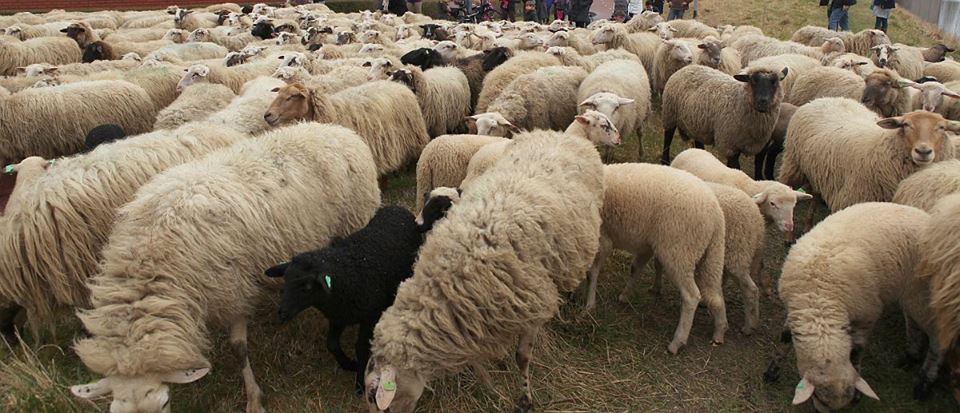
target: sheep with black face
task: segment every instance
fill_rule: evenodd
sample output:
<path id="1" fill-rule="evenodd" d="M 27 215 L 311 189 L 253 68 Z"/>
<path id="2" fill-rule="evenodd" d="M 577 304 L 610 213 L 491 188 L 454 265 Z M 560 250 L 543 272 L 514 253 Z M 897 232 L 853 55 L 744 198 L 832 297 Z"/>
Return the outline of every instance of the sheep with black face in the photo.
<path id="1" fill-rule="evenodd" d="M 344 370 L 357 372 L 355 384 L 358 394 L 363 390 L 363 368 L 368 361 L 373 330 L 383 311 L 392 304 L 399 284 L 413 274 L 413 266 L 422 238 L 412 214 L 402 207 L 390 206 L 380 208 L 367 226 L 343 239 L 335 239 L 328 247 L 294 256 L 291 261 L 279 264 L 266 270 L 267 277 L 284 277 L 285 283 L 279 314 L 281 322 L 287 322 L 309 307 L 314 307 L 324 314 L 329 323 L 326 342 L 327 348 Z M 348 358 L 341 347 L 340 338 L 345 328 L 359 323 L 359 332 L 355 347 L 356 360 Z"/>

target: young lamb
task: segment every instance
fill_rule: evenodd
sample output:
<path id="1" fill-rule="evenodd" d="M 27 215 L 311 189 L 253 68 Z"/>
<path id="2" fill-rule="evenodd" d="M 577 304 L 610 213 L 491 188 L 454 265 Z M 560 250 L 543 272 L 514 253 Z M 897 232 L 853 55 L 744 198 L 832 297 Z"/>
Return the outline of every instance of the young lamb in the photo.
<path id="1" fill-rule="evenodd" d="M 475 106 L 474 113 L 482 113 L 489 112 L 488 107 L 513 81 L 523 75 L 532 73 L 541 68 L 560 65 L 560 61 L 556 57 L 539 52 L 518 53 L 492 70 L 485 77 Z"/>
<path id="2" fill-rule="evenodd" d="M 662 108 L 664 131 L 664 142 L 661 160 L 662 164 L 669 164 L 671 144 L 675 130 L 680 129 L 682 139 L 695 141 L 696 146 L 713 145 L 727 160 L 727 165 L 739 169 L 739 158 L 741 154 L 756 155 L 766 146 L 778 118 L 783 92 L 780 82 L 789 73 L 787 67 L 778 72 L 760 68 L 748 67 L 743 73 L 731 76 L 714 69 L 701 66 L 689 66 L 678 71 L 668 80 L 662 98 Z"/>
<path id="3" fill-rule="evenodd" d="M 579 85 L 587 77 L 587 73 L 579 67 L 553 66 L 539 69 L 529 74 L 522 75 L 508 85 L 503 91 L 487 108 L 488 113 L 498 113 L 518 128 L 530 130 L 537 128 L 559 130 L 564 129 L 577 113 L 578 102 L 577 97 Z"/>
<path id="4" fill-rule="evenodd" d="M 682 305 L 680 320 L 668 350 L 675 355 L 686 344 L 696 308 L 702 297 L 714 319 L 713 343 L 723 343 L 727 324 L 722 288 L 724 249 L 724 223 L 723 212 L 717 200 L 705 182 L 686 172 L 660 165 L 636 163 L 604 166 L 604 193 L 600 247 L 590 271 L 586 292 L 585 312 L 595 306 L 597 277 L 609 254 L 615 249 L 622 249 L 634 255 L 630 276 L 636 278 L 651 257 L 664 266 L 667 277 L 681 293 Z"/>
<path id="5" fill-rule="evenodd" d="M 940 355 L 945 355 L 950 367 L 954 397 L 960 401 L 960 327 L 958 316 L 960 312 L 960 289 L 957 281 L 960 274 L 960 252 L 956 238 L 957 231 L 960 230 L 960 194 L 954 194 L 941 199 L 931 211 L 931 218 L 928 226 L 924 228 L 920 236 L 920 248 L 923 252 L 920 267 L 920 275 L 930 283 L 930 308 L 933 313 L 937 328 L 939 339 L 937 343 L 930 342 L 930 347 L 938 347 Z"/>
<path id="6" fill-rule="evenodd" d="M 783 232 L 788 240 L 792 240 L 794 225 L 793 214 L 795 206 L 799 201 L 811 199 L 812 195 L 794 190 L 787 186 L 776 181 L 760 180 L 754 180 L 738 169 L 733 169 L 725 166 L 712 154 L 704 150 L 692 148 L 679 153 L 670 166 L 686 171 L 706 181 L 723 184 L 738 188 L 752 198 L 759 207 L 762 214 L 770 225 Z"/>
<path id="7" fill-rule="evenodd" d="M 894 70 L 902 77 L 915 81 L 923 77 L 924 59 L 920 49 L 900 44 L 891 45 L 889 44 L 881 44 L 871 48 L 872 54 L 872 61 L 880 68 L 884 68 Z"/>
<path id="8" fill-rule="evenodd" d="M 641 64 L 633 60 L 614 60 L 600 65 L 585 78 L 578 88 L 577 96 L 578 106 L 584 110 L 595 110 L 605 115 L 612 120 L 617 129 L 625 135 L 635 131 L 638 141 L 638 159 L 642 158 L 643 153 L 642 136 L 643 127 L 651 111 L 649 79 Z"/>
<path id="9" fill-rule="evenodd" d="M 850 70 L 829 66 L 813 68 L 802 73 L 795 79 L 791 89 L 786 95 L 784 101 L 797 106 L 801 106 L 816 99 L 826 97 L 840 97 L 859 101 L 862 97 L 865 86 L 864 78 Z"/>
<path id="10" fill-rule="evenodd" d="M 150 130 L 157 111 L 154 103 L 142 88 L 131 83 L 122 81 L 89 81 L 66 84 L 54 87 L 27 89 L 0 99 L 0 164 L 6 165 L 32 155 L 50 159 L 80 152 L 87 132 L 98 125 L 112 123 L 119 125 L 130 134 L 138 134 Z"/>
<path id="11" fill-rule="evenodd" d="M 424 148 L 417 162 L 416 173 L 416 210 L 421 210 L 424 206 L 425 199 L 433 189 L 440 187 L 459 187 L 466 176 L 471 157 L 481 148 L 488 144 L 506 140 L 495 136 L 463 135 L 444 135 L 431 140 Z"/>
<path id="12" fill-rule="evenodd" d="M 470 91 L 468 81 L 463 72 L 454 67 L 446 67 L 436 68 L 424 71 L 415 66 L 408 66 L 394 71 L 390 74 L 390 80 L 406 85 L 416 95 L 427 126 L 429 136 L 434 137 L 462 130 L 465 117 L 470 114 Z"/>
<path id="13" fill-rule="evenodd" d="M 283 296 L 278 314 L 282 322 L 288 321 L 310 306 L 318 309 L 329 322 L 326 343 L 327 349 L 336 359 L 340 367 L 348 371 L 355 371 L 355 389 L 359 395 L 363 392 L 364 369 L 369 358 L 370 346 L 374 328 L 384 310 L 392 304 L 399 284 L 413 275 L 413 268 L 422 240 L 413 215 L 402 207 L 389 206 L 380 208 L 365 227 L 342 239 L 335 239 L 325 248 L 296 255 L 290 261 L 279 264 L 266 270 L 267 277 L 284 278 Z M 340 343 L 340 338 L 345 328 L 359 323 L 359 332 L 355 347 L 357 360 L 352 360 L 344 353 Z"/>
<path id="14" fill-rule="evenodd" d="M 838 37 L 843 41 L 846 51 L 864 56 L 870 56 L 872 48 L 879 45 L 891 43 L 887 34 L 882 31 L 874 29 L 865 29 L 855 34 L 850 32 L 829 30 L 827 28 L 814 26 L 804 26 L 796 31 L 790 40 L 811 46 L 819 46 L 826 40 L 833 37 Z"/>
<path id="15" fill-rule="evenodd" d="M 800 239 L 791 249 L 785 261 L 779 285 L 779 294 L 787 311 L 786 326 L 789 330 L 796 355 L 800 381 L 795 390 L 793 405 L 801 404 L 811 399 L 817 411 L 826 412 L 847 407 L 858 393 L 877 400 L 877 396 L 860 374 L 859 364 L 871 330 L 889 304 L 900 303 L 907 322 L 908 356 L 919 358 L 923 335 L 927 334 L 932 344 L 937 338 L 927 304 L 929 300 L 927 281 L 916 276 L 916 267 L 922 254 L 919 239 L 930 219 L 928 214 L 915 208 L 888 203 L 870 202 L 856 205 L 831 215 Z M 936 346 L 930 346 L 923 367 L 923 378 L 917 389 L 922 393 L 936 377 L 940 359 Z"/>
<path id="16" fill-rule="evenodd" d="M 228 327 L 230 342 L 240 362 L 249 413 L 262 412 L 261 393 L 248 359 L 247 320 L 263 291 L 263 270 L 298 251 L 327 245 L 331 239 L 349 235 L 369 222 L 380 201 L 375 168 L 369 149 L 355 133 L 340 126 L 305 123 L 271 132 L 212 154 L 203 159 L 168 170 L 140 189 L 135 199 L 122 208 L 104 250 L 100 273 L 89 281 L 93 308 L 77 314 L 91 336 L 74 343 L 74 351 L 91 371 L 106 377 L 96 382 L 71 387 L 72 394 L 85 399 L 113 394 L 113 411 L 163 411 L 170 396 L 166 383 L 189 383 L 209 372 L 210 329 Z M 297 228 L 303 231 L 287 231 L 283 228 Z"/>
<path id="17" fill-rule="evenodd" d="M 960 132 L 960 124 L 948 122 L 938 114 L 927 112 L 912 112 L 903 116 L 882 119 L 858 102 L 841 98 L 823 98 L 807 104 L 797 110 L 789 127 L 783 159 L 778 180 L 792 187 L 806 187 L 810 193 L 820 196 L 834 212 L 862 202 L 887 202 L 891 200 L 898 185 L 904 178 L 930 164 L 955 157 L 954 148 L 948 141 L 947 131 Z"/>
<path id="18" fill-rule="evenodd" d="M 158 113 L 154 125 L 154 130 L 165 129 L 172 129 L 188 122 L 204 119 L 209 115 L 226 107 L 236 96 L 232 90 L 226 86 L 220 84 L 200 82 L 180 91 L 180 96 L 172 103 Z"/>
<path id="19" fill-rule="evenodd" d="M 939 199 L 955 193 L 960 193 L 960 159 L 948 159 L 928 166 L 910 175 L 901 181 L 893 197 L 892 202 L 915 207 L 930 212 Z"/>
<path id="20" fill-rule="evenodd" d="M 358 133 L 370 147 L 377 165 L 378 174 L 382 176 L 396 171 L 419 156 L 421 150 L 430 140 L 415 94 L 408 88 L 391 81 L 376 81 L 330 94 L 310 88 L 298 83 L 273 89 L 278 95 L 264 114 L 263 119 L 272 126 L 302 120 L 311 120 L 326 123 L 336 123 L 350 128 Z"/>
<path id="21" fill-rule="evenodd" d="M 594 45 L 604 45 L 606 50 L 617 49 L 621 49 L 634 54 L 639 58 L 647 73 L 652 73 L 654 56 L 661 41 L 657 35 L 648 32 L 632 33 L 628 33 L 623 24 L 605 24 L 593 32 L 591 36 L 591 40 Z"/>
<path id="22" fill-rule="evenodd" d="M 366 368 L 366 403 L 371 412 L 412 413 L 427 383 L 437 377 L 458 372 L 470 365 L 497 360 L 515 350 L 524 390 L 518 406 L 521 411 L 529 411 L 533 404 L 529 375 L 533 343 L 542 326 L 558 313 L 562 295 L 576 288 L 582 280 L 598 245 L 603 187 L 602 166 L 598 152 L 585 139 L 569 139 L 559 132 L 537 131 L 519 135 L 495 167 L 463 192 L 463 196 L 432 229 L 420 251 L 413 277 L 401 284 L 393 305 L 385 311 L 375 329 L 370 361 Z M 458 324 L 467 329 L 449 327 Z"/>
<path id="23" fill-rule="evenodd" d="M 99 146 L 84 155 L 61 159 L 39 180 L 37 186 L 18 200 L 18 214 L 8 213 L 0 223 L 0 294 L 25 309 L 36 335 L 40 327 L 52 327 L 56 321 L 56 310 L 66 307 L 88 307 L 89 291 L 83 284 L 95 272 L 101 249 L 110 231 L 117 208 L 131 200 L 139 187 L 156 175 L 169 168 L 204 156 L 212 151 L 226 147 L 242 140 L 246 137 L 229 129 L 212 127 L 203 123 L 186 125 L 174 131 L 158 131 L 136 136 Z"/>
<path id="24" fill-rule="evenodd" d="M 12 76 L 16 74 L 16 68 L 38 63 L 46 63 L 55 65 L 81 62 L 81 51 L 74 40 L 64 37 L 42 37 L 23 41 L 17 41 L 0 38 L 0 76 Z"/>

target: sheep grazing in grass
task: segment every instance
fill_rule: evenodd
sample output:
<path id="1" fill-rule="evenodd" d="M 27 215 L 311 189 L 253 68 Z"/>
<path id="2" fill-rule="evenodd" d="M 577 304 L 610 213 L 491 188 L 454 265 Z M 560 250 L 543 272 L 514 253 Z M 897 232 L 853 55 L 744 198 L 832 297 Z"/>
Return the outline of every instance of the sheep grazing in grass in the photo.
<path id="1" fill-rule="evenodd" d="M 434 139 L 425 146 L 417 162 L 416 173 L 416 210 L 422 209 L 425 199 L 433 189 L 440 187 L 458 187 L 466 176 L 469 163 L 472 156 L 481 148 L 488 144 L 503 141 L 504 138 L 493 136 L 465 135 L 444 135 Z"/>
<path id="2" fill-rule="evenodd" d="M 87 399 L 112 394 L 114 411 L 163 411 L 170 397 L 166 383 L 187 383 L 201 378 L 210 370 L 211 329 L 229 327 L 229 340 L 240 361 L 249 413 L 262 412 L 261 393 L 248 358 L 247 325 L 256 301 L 263 295 L 263 270 L 297 252 L 327 245 L 333 238 L 346 236 L 363 227 L 371 219 L 380 201 L 375 168 L 369 149 L 355 133 L 341 126 L 306 123 L 274 131 L 212 154 L 203 159 L 168 170 L 137 191 L 135 199 L 123 207 L 105 246 L 99 274 L 89 281 L 93 308 L 77 313 L 91 337 L 74 342 L 75 353 L 91 371 L 106 377 L 91 384 L 72 386 L 72 394 Z M 282 228 L 299 228 L 303 231 L 286 231 Z"/>
<path id="3" fill-rule="evenodd" d="M 930 212 L 939 200 L 954 193 L 960 193 L 960 159 L 951 159 L 935 163 L 922 169 L 910 175 L 901 181 L 893 197 L 893 202 L 918 208 Z"/>
<path id="4" fill-rule="evenodd" d="M 791 121 L 778 180 L 792 187 L 806 187 L 810 193 L 822 198 L 833 212 L 864 202 L 890 202 L 901 180 L 935 162 L 955 158 L 954 147 L 948 141 L 947 132 L 960 132 L 960 123 L 948 121 L 938 114 L 920 111 L 883 119 L 856 101 L 840 98 L 823 98 L 800 107 Z M 810 227 L 811 213 L 805 226 Z"/>
<path id="5" fill-rule="evenodd" d="M 3 229 L 0 233 L 0 295 L 25 308 L 36 335 L 38 328 L 54 326 L 56 310 L 65 307 L 88 307 L 89 293 L 83 283 L 95 272 L 101 249 L 112 227 L 116 209 L 132 199 L 135 191 L 150 179 L 167 168 L 198 158 L 242 140 L 245 136 L 227 129 L 220 129 L 204 124 L 195 124 L 172 131 L 159 131 L 131 137 L 112 143 L 98 146 L 85 155 L 59 160 L 18 202 L 19 214 L 8 213 L 0 223 Z"/>
<path id="6" fill-rule="evenodd" d="M 957 232 L 960 228 L 960 194 L 954 194 L 941 199 L 932 209 L 929 223 L 920 236 L 920 248 L 922 255 L 919 275 L 930 282 L 930 306 L 940 339 L 935 343 L 931 340 L 930 347 L 936 347 L 949 363 L 954 397 L 960 401 L 960 318 L 960 289 L 957 281 L 960 276 L 960 253 L 956 239 Z"/>
<path id="7" fill-rule="evenodd" d="M 485 78 L 475 106 L 474 113 L 482 113 L 489 112 L 488 107 L 513 81 L 523 75 L 532 73 L 541 68 L 559 65 L 559 61 L 556 57 L 537 52 L 518 53 L 488 73 Z"/>
<path id="8" fill-rule="evenodd" d="M 631 60 L 614 60 L 600 65 L 585 78 L 578 88 L 577 96 L 578 106 L 583 110 L 594 110 L 602 113 L 612 120 L 617 129 L 624 134 L 636 133 L 638 142 L 638 159 L 642 158 L 643 153 L 642 136 L 643 127 L 651 111 L 649 80 L 645 71 L 639 62 Z"/>
<path id="9" fill-rule="evenodd" d="M 92 128 L 87 134 L 84 143 L 85 152 L 88 152 L 101 145 L 125 138 L 127 135 L 123 128 L 115 124 L 105 124 Z"/>
<path id="10" fill-rule="evenodd" d="M 394 304 L 384 312 L 375 329 L 370 362 L 366 367 L 365 400 L 370 411 L 412 413 L 427 383 L 437 377 L 456 373 L 468 366 L 498 360 L 515 350 L 524 388 L 518 406 L 524 412 L 532 408 L 533 399 L 529 380 L 533 342 L 542 327 L 558 313 L 562 295 L 580 284 L 598 246 L 600 231 L 600 209 L 603 199 L 602 166 L 598 152 L 585 139 L 571 139 L 558 132 L 538 131 L 515 136 L 514 143 L 492 169 L 473 183 L 442 221 L 434 225 L 421 250 L 412 277 L 400 285 Z M 467 329 L 449 327 L 457 324 Z"/>
<path id="11" fill-rule="evenodd" d="M 402 207 L 388 206 L 380 208 L 365 227 L 342 239 L 333 240 L 328 247 L 294 256 L 289 262 L 281 263 L 266 270 L 267 277 L 284 278 L 284 289 L 279 314 L 282 323 L 288 321 L 311 306 L 323 313 L 329 324 L 326 342 L 327 348 L 344 370 L 356 372 L 355 390 L 362 395 L 364 372 L 370 353 L 370 341 L 373 337 L 373 330 L 383 311 L 392 304 L 399 284 L 413 275 L 413 268 L 422 240 L 413 215 Z M 356 343 L 356 360 L 352 360 L 344 353 L 339 340 L 345 328 L 359 323 L 359 331 Z"/>
<path id="12" fill-rule="evenodd" d="M 436 68 L 424 71 L 415 66 L 394 70 L 390 75 L 390 80 L 403 84 L 410 88 L 417 97 L 427 126 L 428 134 L 433 137 L 461 130 L 465 116 L 469 115 L 470 109 L 470 91 L 468 81 L 462 71 L 453 67 Z"/>
<path id="13" fill-rule="evenodd" d="M 909 47 L 905 45 L 899 44 L 892 45 L 888 44 L 881 44 L 871 48 L 872 53 L 871 55 L 873 63 L 878 67 L 890 69 L 895 71 L 902 77 L 914 81 L 920 79 L 923 75 L 924 62 L 922 53 L 920 49 Z"/>
<path id="14" fill-rule="evenodd" d="M 179 98 L 158 113 L 154 125 L 154 129 L 172 129 L 189 122 L 203 119 L 212 113 L 220 110 L 227 106 L 236 95 L 227 86 L 211 83 L 197 83 L 181 91 Z"/>
<path id="15" fill-rule="evenodd" d="M 657 48 L 661 41 L 657 35 L 648 32 L 634 33 L 628 33 L 623 25 L 615 24 L 606 24 L 595 30 L 591 36 L 591 40 L 594 45 L 604 45 L 607 50 L 619 48 L 634 54 L 639 58 L 647 73 L 652 73 L 654 56 Z"/>
<path id="16" fill-rule="evenodd" d="M 578 105 L 577 96 L 579 86 L 587 76 L 586 72 L 578 67 L 553 66 L 539 69 L 531 73 L 520 76 L 506 87 L 503 91 L 486 109 L 491 113 L 498 113 L 518 128 L 530 130 L 537 128 L 559 130 L 564 129 L 576 114 Z"/>
<path id="17" fill-rule="evenodd" d="M 714 69 L 701 66 L 689 66 L 678 71 L 668 80 L 662 98 L 662 106 L 664 133 L 664 142 L 661 162 L 668 165 L 670 161 L 670 149 L 674 133 L 678 128 L 684 140 L 693 140 L 697 146 L 712 145 L 726 158 L 728 166 L 739 169 L 739 158 L 740 154 L 755 155 L 765 147 L 778 120 L 780 103 L 783 97 L 783 91 L 780 82 L 788 73 L 787 67 L 776 73 L 763 68 L 747 68 L 744 73 L 731 76 Z"/>
<path id="18" fill-rule="evenodd" d="M 804 26 L 796 31 L 791 38 L 792 41 L 811 46 L 817 46 L 822 45 L 828 38 L 837 37 L 843 41 L 846 51 L 864 56 L 870 56 L 872 48 L 879 45 L 891 43 L 887 34 L 880 30 L 872 29 L 866 29 L 856 33 L 830 30 L 824 27 L 810 26 Z"/>
<path id="19" fill-rule="evenodd" d="M 56 65 L 81 62 L 81 52 L 74 40 L 64 37 L 42 37 L 23 41 L 17 41 L 0 38 L 0 76 L 12 76 L 16 74 L 16 68 L 38 63 L 44 63 Z"/>
<path id="20" fill-rule="evenodd" d="M 931 217 L 919 209 L 895 204 L 870 202 L 856 205 L 829 216 L 792 247 L 785 261 L 779 284 L 779 295 L 787 311 L 786 323 L 796 355 L 800 381 L 794 390 L 793 405 L 801 404 L 812 399 L 816 411 L 825 412 L 846 407 L 860 394 L 880 400 L 861 375 L 859 365 L 871 331 L 888 305 L 900 303 L 907 321 L 908 357 L 921 358 L 922 340 L 925 333 L 933 344 L 938 339 L 928 306 L 930 291 L 926 281 L 916 275 L 916 266 L 925 252 L 918 241 Z M 937 346 L 931 345 L 924 361 L 922 379 L 917 388 L 919 395 L 925 392 L 936 377 L 940 362 Z"/>
<path id="21" fill-rule="evenodd" d="M 652 257 L 662 264 L 667 277 L 680 291 L 682 307 L 679 323 L 668 350 L 675 355 L 687 342 L 697 305 L 703 298 L 714 320 L 713 343 L 723 343 L 727 324 L 722 289 L 724 250 L 724 223 L 723 212 L 711 189 L 701 180 L 686 172 L 664 166 L 636 163 L 604 166 L 604 193 L 600 247 L 590 271 L 586 292 L 585 312 L 595 306 L 597 277 L 608 256 L 616 249 L 622 249 L 634 255 L 630 275 L 635 278 Z"/>
<path id="22" fill-rule="evenodd" d="M 421 150 L 430 141 L 416 96 L 409 88 L 394 82 L 386 81 L 377 81 L 351 88 L 332 94 L 320 93 L 301 84 L 294 84 L 275 89 L 278 95 L 262 117 L 272 126 L 294 121 L 307 120 L 344 125 L 358 132 L 373 152 L 378 172 L 381 176 L 396 171 L 419 156 Z"/>
<path id="23" fill-rule="evenodd" d="M 90 81 L 67 84 L 55 87 L 29 89 L 0 99 L 0 164 L 8 164 L 32 155 L 50 159 L 80 152 L 87 132 L 96 126 L 108 123 L 118 124 L 130 134 L 139 134 L 149 130 L 156 111 L 154 104 L 143 89 L 131 83 L 120 81 Z"/>

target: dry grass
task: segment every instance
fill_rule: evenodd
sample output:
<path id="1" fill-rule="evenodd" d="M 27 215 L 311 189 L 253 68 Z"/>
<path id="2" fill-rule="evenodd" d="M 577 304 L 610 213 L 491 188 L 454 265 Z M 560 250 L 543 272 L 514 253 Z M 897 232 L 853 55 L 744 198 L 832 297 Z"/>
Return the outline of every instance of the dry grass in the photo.
<path id="1" fill-rule="evenodd" d="M 688 347 L 677 357 L 665 351 L 677 323 L 680 307 L 677 291 L 667 284 L 660 298 L 640 288 L 628 306 L 615 300 L 629 270 L 629 256 L 617 253 L 608 261 L 600 278 L 598 306 L 592 316 L 581 316 L 578 304 L 570 303 L 537 342 L 532 374 L 537 410 L 547 412 L 724 411 L 806 411 L 788 405 L 797 378 L 792 358 L 786 362 L 780 383 L 764 384 L 761 379 L 785 314 L 776 302 L 763 296 L 761 306 L 762 326 L 749 338 L 736 333 L 743 321 L 739 291 L 735 288 L 726 289 L 731 328 L 725 345 L 713 348 L 709 343 L 712 327 L 705 309 L 699 309 Z M 325 323 L 317 312 L 309 311 L 288 325 L 278 325 L 275 314 L 277 292 L 265 297 L 251 328 L 252 365 L 266 396 L 266 408 L 274 412 L 356 412 L 363 406 L 352 390 L 352 373 L 339 371 L 323 344 Z M 59 336 L 45 336 L 43 340 L 54 345 L 0 350 L 0 410 L 14 412 L 73 412 L 105 410 L 107 403 L 102 399 L 96 406 L 71 398 L 66 386 L 94 379 L 68 350 L 78 324 L 67 314 Z M 862 373 L 884 401 L 863 401 L 857 411 L 957 411 L 957 406 L 943 384 L 926 403 L 912 401 L 912 385 L 918 373 L 894 368 L 904 346 L 903 320 L 895 308 L 876 327 Z M 470 372 L 436 381 L 421 400 L 421 412 L 487 412 L 511 410 L 519 393 L 518 372 L 508 356 L 503 364 L 491 366 L 492 388 L 487 388 Z M 773 36 L 786 37 L 805 24 L 822 24 L 824 11 L 809 0 L 702 0 L 703 19 L 714 25 L 720 22 L 757 25 Z M 241 412 L 245 401 L 236 362 L 222 336 L 214 350 L 212 373 L 197 383 L 172 387 L 173 410 L 193 412 Z M 913 44 L 930 44 L 932 29 L 899 12 L 890 21 L 893 40 Z M 392 181 L 384 202 L 413 208 L 415 180 L 411 169 Z M 644 130 L 645 162 L 655 162 L 660 150 L 661 128 L 658 109 Z M 773 241 L 767 247 L 765 277 L 778 277 L 783 249 Z M 851 25 L 856 30 L 873 24 L 863 0 L 854 9 Z M 636 161 L 636 138 L 628 138 L 626 145 L 614 151 L 615 162 Z M 345 347 L 352 348 L 353 331 L 344 336 Z M 742 165 L 752 165 L 752 159 L 745 158 Z M 676 142 L 675 153 L 683 148 Z"/>

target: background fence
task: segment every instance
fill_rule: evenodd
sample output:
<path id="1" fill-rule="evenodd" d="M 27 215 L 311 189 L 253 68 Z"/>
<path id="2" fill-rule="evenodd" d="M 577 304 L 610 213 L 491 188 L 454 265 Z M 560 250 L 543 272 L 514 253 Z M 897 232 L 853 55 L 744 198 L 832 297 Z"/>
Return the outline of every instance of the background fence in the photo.
<path id="1" fill-rule="evenodd" d="M 960 37 L 960 0 L 900 0 L 897 5 L 903 8 L 929 22 L 936 24 L 944 30 L 956 37 Z"/>

